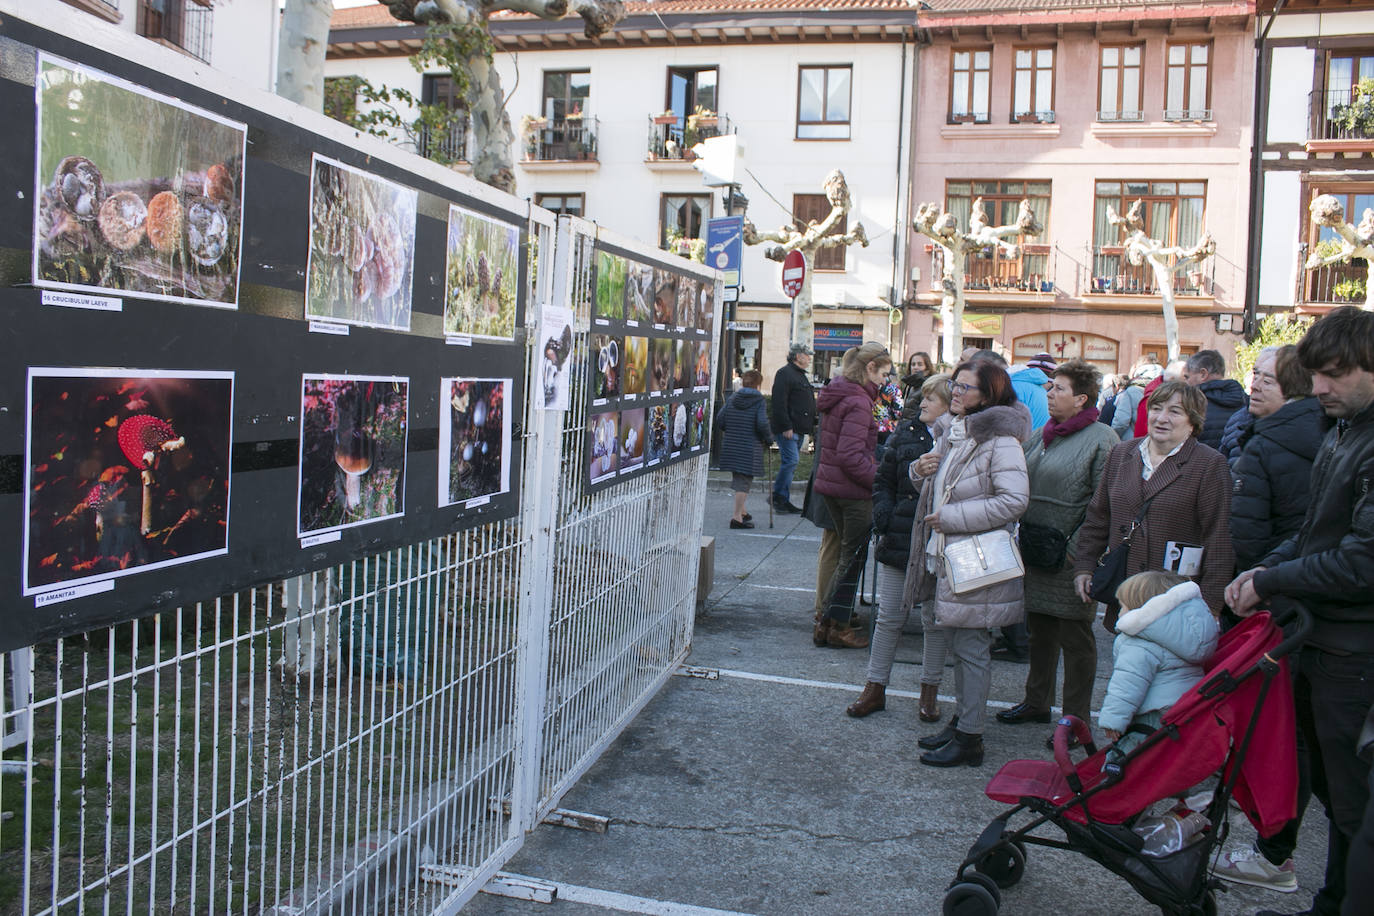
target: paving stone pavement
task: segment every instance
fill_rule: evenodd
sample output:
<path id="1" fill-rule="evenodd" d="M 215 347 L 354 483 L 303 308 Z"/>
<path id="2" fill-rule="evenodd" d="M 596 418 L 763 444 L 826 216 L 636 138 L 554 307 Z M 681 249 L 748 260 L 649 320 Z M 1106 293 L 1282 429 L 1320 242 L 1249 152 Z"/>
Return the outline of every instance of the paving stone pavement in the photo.
<path id="1" fill-rule="evenodd" d="M 704 916 L 709 913 L 821 916 L 860 914 L 939 914 L 944 893 L 967 849 L 988 822 L 1006 808 L 982 794 L 987 781 L 1008 759 L 1043 757 L 1049 726 L 988 724 L 986 764 L 979 768 L 932 769 L 916 763 L 915 738 L 939 728 L 918 722 L 914 698 L 890 695 L 886 710 L 857 721 L 843 714 L 863 683 L 867 651 L 816 649 L 809 641 L 819 529 L 796 516 L 778 516 L 770 531 L 762 492 L 749 498 L 755 530 L 729 530 L 730 494 L 714 479 L 707 497 L 704 533 L 716 537 L 715 580 L 703 614 L 698 616 L 689 664 L 720 670 L 718 680 L 674 676 L 563 800 L 561 806 L 613 819 L 604 835 L 541 824 L 503 871 L 558 883 L 564 890 L 551 905 L 480 894 L 463 911 L 481 916 L 639 912 Z M 1004 893 L 1001 914 L 1158 914 L 1122 880 L 1080 855 L 1032 846 L 1024 880 Z M 1249 914 L 1259 909 L 1302 910 L 1322 881 L 1326 824 L 1318 804 L 1309 810 L 1296 860 L 1301 891 L 1289 895 L 1236 886 L 1218 898 L 1221 914 Z M 889 690 L 919 691 L 920 636 L 910 635 L 900 644 Z M 1026 667 L 995 661 L 990 702 L 1005 707 L 1021 700 Z M 1111 640 L 1099 631 L 1099 670 L 1094 706 L 1101 702 L 1110 672 Z M 1248 842 L 1254 831 L 1236 814 L 1231 843 Z M 953 676 L 942 686 L 947 716 Z"/>

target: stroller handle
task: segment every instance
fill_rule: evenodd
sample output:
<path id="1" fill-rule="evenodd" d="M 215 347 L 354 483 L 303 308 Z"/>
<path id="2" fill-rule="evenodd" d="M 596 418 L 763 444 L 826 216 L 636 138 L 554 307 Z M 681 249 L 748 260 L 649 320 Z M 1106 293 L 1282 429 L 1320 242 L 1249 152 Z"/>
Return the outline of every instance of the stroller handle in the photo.
<path id="1" fill-rule="evenodd" d="M 1082 785 L 1076 769 L 1069 756 L 1069 742 L 1071 733 L 1091 756 L 1098 752 L 1089 727 L 1082 719 L 1072 715 L 1065 715 L 1059 719 L 1053 735 L 1054 759 L 1072 790 L 1077 794 L 1082 794 Z"/>
<path id="2" fill-rule="evenodd" d="M 1276 596 L 1269 601 L 1269 609 L 1275 623 L 1285 628 L 1285 637 L 1281 643 L 1268 653 L 1269 658 L 1276 660 L 1289 654 L 1305 642 L 1312 629 L 1312 619 L 1310 611 L 1300 602 L 1284 596 Z M 1295 621 L 1291 629 L 1287 625 Z"/>

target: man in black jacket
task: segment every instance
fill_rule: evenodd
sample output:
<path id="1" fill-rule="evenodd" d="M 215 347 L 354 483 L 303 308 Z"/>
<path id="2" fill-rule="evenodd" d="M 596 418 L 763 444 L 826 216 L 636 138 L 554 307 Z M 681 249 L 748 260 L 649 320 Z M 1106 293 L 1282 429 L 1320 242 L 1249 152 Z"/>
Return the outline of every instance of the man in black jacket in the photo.
<path id="1" fill-rule="evenodd" d="M 1280 544 L 1254 568 L 1239 575 L 1226 589 L 1227 603 L 1243 617 L 1276 596 L 1300 601 L 1311 611 L 1314 628 L 1295 660 L 1294 692 L 1298 722 L 1310 760 L 1312 789 L 1325 807 L 1329 822 L 1325 883 L 1307 913 L 1325 916 L 1355 912 L 1369 901 L 1342 910 L 1346 884 L 1346 861 L 1352 838 L 1359 829 L 1369 795 L 1369 764 L 1357 755 L 1357 738 L 1374 701 L 1374 498 L 1369 491 L 1374 484 L 1374 312 L 1342 306 L 1315 324 L 1298 346 L 1299 360 L 1313 375 L 1313 390 L 1326 414 L 1338 422 L 1325 436 L 1313 468 L 1310 503 L 1300 532 Z"/>
<path id="2" fill-rule="evenodd" d="M 1209 349 L 1197 352 L 1187 359 L 1184 380 L 1201 391 L 1208 401 L 1203 430 L 1197 437 L 1201 443 L 1218 450 L 1227 422 L 1234 413 L 1248 404 L 1248 397 L 1239 382 L 1226 377 L 1225 361 L 1218 351 Z"/>
<path id="3" fill-rule="evenodd" d="M 816 399 L 808 373 L 813 353 L 811 349 L 803 344 L 793 344 L 789 350 L 787 362 L 776 372 L 772 387 L 770 424 L 780 453 L 780 465 L 774 482 L 772 498 L 775 510 L 785 513 L 799 513 L 801 509 L 790 502 L 790 488 L 805 436 L 814 430 L 816 419 Z"/>

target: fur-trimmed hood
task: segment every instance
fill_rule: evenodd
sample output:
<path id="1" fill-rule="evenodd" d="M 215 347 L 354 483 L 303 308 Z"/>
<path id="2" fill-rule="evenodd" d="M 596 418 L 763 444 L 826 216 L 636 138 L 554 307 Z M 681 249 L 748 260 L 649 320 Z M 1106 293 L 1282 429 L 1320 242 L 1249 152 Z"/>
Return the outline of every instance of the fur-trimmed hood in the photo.
<path id="1" fill-rule="evenodd" d="M 992 406 L 976 412 L 965 417 L 965 428 L 968 436 L 976 442 L 981 443 L 999 436 L 1010 436 L 1021 442 L 1028 438 L 1032 430 L 1031 411 L 1022 403 L 1018 402 L 1008 406 Z"/>
<path id="2" fill-rule="evenodd" d="M 1217 623 L 1201 596 L 1197 583 L 1189 581 L 1175 586 L 1166 592 L 1147 601 L 1140 607 L 1122 614 L 1117 622 L 1118 632 L 1131 636 L 1139 636 L 1161 646 L 1187 663 L 1202 664 L 1212 655 L 1216 648 L 1219 632 Z"/>

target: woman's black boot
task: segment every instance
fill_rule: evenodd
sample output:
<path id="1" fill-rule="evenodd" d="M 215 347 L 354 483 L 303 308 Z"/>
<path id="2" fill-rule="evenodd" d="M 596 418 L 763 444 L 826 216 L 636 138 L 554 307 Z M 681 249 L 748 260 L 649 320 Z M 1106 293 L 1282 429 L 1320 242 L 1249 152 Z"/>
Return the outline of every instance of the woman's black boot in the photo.
<path id="1" fill-rule="evenodd" d="M 933 750 L 941 747 L 948 743 L 954 738 L 958 722 L 958 716 L 954 715 L 947 726 L 938 733 L 919 738 L 917 743 L 920 748 L 928 750 Z"/>
<path id="2" fill-rule="evenodd" d="M 979 766 L 983 763 L 984 753 L 982 734 L 970 734 L 956 730 L 952 740 L 937 749 L 921 755 L 920 762 L 927 765 L 941 767 L 951 767 L 963 764 L 973 767 Z"/>

